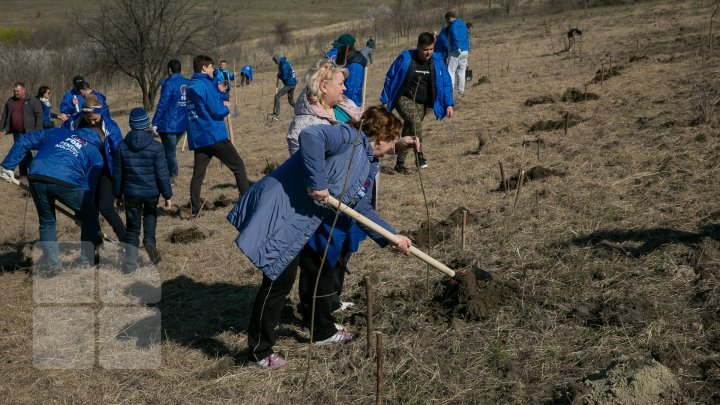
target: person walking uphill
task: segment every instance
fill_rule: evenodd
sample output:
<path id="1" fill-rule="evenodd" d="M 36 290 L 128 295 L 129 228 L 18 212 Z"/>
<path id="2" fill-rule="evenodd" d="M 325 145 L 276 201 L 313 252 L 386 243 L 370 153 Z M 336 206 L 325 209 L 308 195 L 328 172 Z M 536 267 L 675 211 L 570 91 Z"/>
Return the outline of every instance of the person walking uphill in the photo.
<path id="1" fill-rule="evenodd" d="M 194 152 L 194 165 L 192 178 L 190 186 L 191 210 L 193 216 L 199 215 L 201 204 L 200 194 L 207 168 L 212 158 L 216 157 L 232 171 L 235 177 L 238 192 L 242 195 L 249 187 L 245 166 L 243 161 L 230 141 L 224 119 L 230 112 L 229 102 L 221 102 L 219 92 L 213 80 L 213 61 L 209 56 L 200 55 L 195 57 L 193 63 L 194 73 L 187 90 L 187 108 L 188 122 L 187 127 L 189 148 Z"/>
<path id="2" fill-rule="evenodd" d="M 422 148 L 423 139 L 422 122 L 425 116 L 426 108 L 432 108 L 437 119 L 451 118 L 454 114 L 453 108 L 454 104 L 452 92 L 452 85 L 442 57 L 433 53 L 435 39 L 432 33 L 426 32 L 419 35 L 416 49 L 403 51 L 396 59 L 388 70 L 380 99 L 381 103 L 387 107 L 388 112 L 395 108 L 403 120 L 402 136 L 418 136 Z M 393 170 L 407 175 L 409 172 L 405 165 L 407 150 L 398 151 L 396 164 Z M 423 148 L 416 155 L 416 165 L 421 168 L 427 167 L 427 162 Z"/>
<path id="3" fill-rule="evenodd" d="M 273 55 L 273 60 L 278 66 L 277 80 L 282 81 L 283 86 L 275 95 L 273 113 L 269 116 L 274 120 L 279 120 L 280 108 L 280 99 L 286 94 L 290 105 L 294 108 L 294 92 L 297 82 L 296 74 L 290 63 L 286 59 L 286 58 L 277 53 Z"/>
<path id="4" fill-rule="evenodd" d="M 395 230 L 374 211 L 370 203 L 372 183 L 380 167 L 378 157 L 391 152 L 400 133 L 400 120 L 380 107 L 372 107 L 363 114 L 361 123 L 311 126 L 300 132 L 300 149 L 274 171 L 257 182 L 229 213 L 228 220 L 240 231 L 235 244 L 263 274 L 263 280 L 254 304 L 248 328 L 249 361 L 260 368 L 278 369 L 287 362 L 272 350 L 276 340 L 276 329 L 286 298 L 293 286 L 298 266 L 313 275 L 312 280 L 319 276 L 311 340 L 317 345 L 347 342 L 353 338 L 351 334 L 336 327 L 331 308 L 331 300 L 334 288 L 333 265 L 321 266 L 321 258 L 328 243 L 327 261 L 337 261 L 341 246 L 333 240 L 312 236 L 323 223 L 331 223 L 335 215 L 334 211 L 323 205 L 331 194 L 395 235 Z M 411 240 L 401 235 L 395 249 L 407 255 L 411 246 Z M 389 241 L 363 226 L 363 230 L 381 246 L 387 246 Z M 353 222 L 348 221 L 333 230 L 339 235 L 346 233 Z"/>
<path id="5" fill-rule="evenodd" d="M 114 161 L 113 180 L 113 190 L 115 197 L 122 200 L 126 212 L 127 242 L 128 246 L 125 259 L 124 272 L 129 275 L 137 270 L 138 263 L 139 236 L 142 222 L 143 234 L 143 245 L 154 265 L 160 261 L 160 255 L 156 247 L 157 206 L 160 193 L 164 197 L 166 210 L 172 207 L 172 191 L 163 148 L 159 142 L 154 141 L 149 117 L 143 108 L 136 108 L 131 111 L 129 118 L 130 131 L 118 148 L 117 157 Z"/>
<path id="6" fill-rule="evenodd" d="M 181 74 L 181 65 L 180 61 L 174 59 L 168 62 L 168 72 L 169 76 L 161 82 L 161 94 L 152 123 L 157 128 L 162 144 L 164 148 L 167 165 L 171 179 L 177 177 L 179 173 L 176 152 L 176 147 L 186 130 L 187 120 L 186 91 L 190 81 Z"/>
<path id="7" fill-rule="evenodd" d="M 458 97 L 462 97 L 464 91 L 469 48 L 469 41 L 468 28 L 462 20 L 456 17 L 454 12 L 450 11 L 445 14 L 445 19 L 448 24 L 448 50 L 449 54 L 448 61 L 448 70 L 451 77 L 453 90 L 457 84 Z"/>
<path id="8" fill-rule="evenodd" d="M 13 85 L 13 96 L 9 98 L 5 104 L 0 121 L 2 127 L 0 127 L 0 136 L 7 132 L 12 133 L 14 142 L 17 142 L 22 135 L 29 132 L 43 128 L 43 110 L 41 102 L 36 98 L 26 93 L 26 89 L 23 83 L 18 82 Z M 25 177 L 28 173 L 29 165 L 33 158 L 32 154 L 29 149 L 23 158 L 19 163 L 20 175 Z"/>

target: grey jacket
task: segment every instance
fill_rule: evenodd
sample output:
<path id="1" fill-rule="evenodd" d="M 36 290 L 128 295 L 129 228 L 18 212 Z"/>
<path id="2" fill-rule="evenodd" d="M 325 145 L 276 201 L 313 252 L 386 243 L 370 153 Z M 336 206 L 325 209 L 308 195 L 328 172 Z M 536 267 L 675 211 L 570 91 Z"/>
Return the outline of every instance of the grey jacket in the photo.
<path id="1" fill-rule="evenodd" d="M 29 132 L 43 128 L 43 111 L 41 101 L 31 95 L 26 95 L 22 108 L 22 113 L 25 132 Z M 5 104 L 0 121 L 1 124 L 0 131 L 9 132 L 12 130 L 11 123 L 11 113 L 13 105 L 17 100 L 12 97 L 10 97 Z"/>

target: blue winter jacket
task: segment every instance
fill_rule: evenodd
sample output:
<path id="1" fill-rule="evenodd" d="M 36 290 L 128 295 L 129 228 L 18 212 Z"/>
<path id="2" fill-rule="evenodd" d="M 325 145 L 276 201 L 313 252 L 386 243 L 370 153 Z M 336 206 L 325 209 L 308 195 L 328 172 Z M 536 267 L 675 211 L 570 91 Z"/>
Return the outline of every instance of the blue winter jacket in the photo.
<path id="1" fill-rule="evenodd" d="M 105 142 L 101 145 L 104 149 L 104 155 L 107 160 L 107 167 L 111 174 L 113 170 L 113 161 L 116 157 L 117 149 L 123 138 L 122 133 L 117 123 L 108 116 L 102 113 L 102 128 L 105 135 Z M 75 114 L 64 122 L 62 127 L 73 131 L 77 130 L 83 121 L 83 112 Z"/>
<path id="2" fill-rule="evenodd" d="M 327 188 L 331 194 L 391 232 L 396 233 L 370 206 L 372 182 L 379 166 L 366 137 L 361 132 L 357 145 L 353 150 L 353 142 L 358 131 L 344 123 L 331 126 L 325 125 L 310 126 L 300 133 L 300 149 L 275 170 L 255 183 L 242 197 L 228 215 L 228 220 L 240 231 L 235 243 L 252 263 L 272 280 L 276 279 L 303 248 L 327 216 L 335 214 L 332 210 L 315 202 L 307 193 L 308 188 L 318 190 Z M 385 239 L 367 229 L 362 229 L 383 247 L 388 243 Z M 340 196 L 349 169 L 349 178 L 344 194 Z"/>
<path id="3" fill-rule="evenodd" d="M 250 65 L 246 65 L 242 67 L 241 72 L 248 76 L 249 80 L 253 80 L 253 70 L 251 66 Z"/>
<path id="4" fill-rule="evenodd" d="M 211 145 L 229 139 L 224 119 L 230 112 L 229 108 L 224 105 L 212 78 L 206 74 L 196 72 L 192 77 L 187 92 L 187 107 L 188 123 L 187 130 L 189 150 Z"/>
<path id="5" fill-rule="evenodd" d="M 114 160 L 113 183 L 113 192 L 116 197 L 143 198 L 157 197 L 161 194 L 166 199 L 172 198 L 172 190 L 163 145 L 153 139 L 153 133 L 145 130 L 131 130 L 119 145 L 116 159 Z"/>
<path id="6" fill-rule="evenodd" d="M 228 69 L 223 70 L 219 68 L 216 68 L 214 72 L 214 77 L 218 79 L 219 79 L 220 82 L 229 81 L 234 81 L 235 77 L 233 73 Z"/>
<path id="7" fill-rule="evenodd" d="M 94 191 L 98 176 L 103 166 L 103 160 L 100 150 L 102 142 L 98 134 L 93 130 L 84 128 L 74 131 L 63 128 L 53 128 L 33 131 L 18 137 L 1 165 L 8 170 L 14 170 L 28 151 L 37 150 L 37 153 L 30 165 L 29 172 L 30 178 L 34 175 L 49 177 L 72 185 L 86 191 Z"/>
<path id="8" fill-rule="evenodd" d="M 161 81 L 161 93 L 155 114 L 152 121 L 153 125 L 157 126 L 157 131 L 164 133 L 180 133 L 185 132 L 187 124 L 186 91 L 190 81 L 181 74 L 176 73 Z"/>
<path id="9" fill-rule="evenodd" d="M 463 51 L 469 51 L 469 38 L 467 26 L 462 20 L 458 18 L 448 25 L 448 38 L 449 54 L 456 53 L 458 50 Z"/>
<path id="10" fill-rule="evenodd" d="M 286 86 L 296 86 L 297 82 L 296 75 L 290 63 L 286 59 L 285 57 L 282 57 L 279 62 L 279 70 L 277 76 L 283 83 Z"/>
<path id="11" fill-rule="evenodd" d="M 362 94 L 365 71 L 365 67 L 360 63 L 352 61 L 345 66 L 348 70 L 348 76 L 345 80 L 345 85 L 347 89 L 344 93 L 346 97 L 354 101 L 356 105 L 361 106 L 362 102 Z M 363 61 L 364 57 L 362 57 Z"/>
<path id="12" fill-rule="evenodd" d="M 81 110 L 84 101 L 84 97 L 82 95 L 77 89 L 74 88 L 64 94 L 59 110 L 60 112 L 69 115 L 74 115 L 77 111 L 75 106 L 72 102 L 74 96 L 76 96 L 78 100 L 78 104 Z M 93 90 L 92 94 L 96 96 L 102 107 L 104 115 L 110 116 L 110 111 L 108 106 L 106 102 L 106 97 L 101 93 L 97 91 Z"/>
<path id="13" fill-rule="evenodd" d="M 384 87 L 382 91 L 380 99 L 381 103 L 387 105 L 388 111 L 391 111 L 394 106 L 400 90 L 403 84 L 413 56 L 418 50 L 404 50 L 395 60 L 387 72 Z M 441 120 L 445 117 L 447 106 L 454 106 L 452 84 L 447 68 L 441 56 L 432 53 L 435 79 L 435 100 L 433 108 L 436 117 Z"/>
<path id="14" fill-rule="evenodd" d="M 448 33 L 448 26 L 442 28 L 436 38 L 434 49 L 434 54 L 438 54 L 444 61 L 448 58 L 449 54 Z"/>

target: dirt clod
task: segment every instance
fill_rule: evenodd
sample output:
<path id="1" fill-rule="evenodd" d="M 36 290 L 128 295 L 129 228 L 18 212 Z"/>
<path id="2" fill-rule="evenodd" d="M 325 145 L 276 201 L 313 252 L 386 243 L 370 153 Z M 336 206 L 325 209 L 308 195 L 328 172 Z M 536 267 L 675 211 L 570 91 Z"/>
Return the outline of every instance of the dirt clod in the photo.
<path id="1" fill-rule="evenodd" d="M 565 114 L 561 114 L 563 115 L 557 120 L 541 120 L 536 122 L 528 129 L 528 133 L 539 131 L 550 131 L 564 129 L 565 125 Z M 572 113 L 568 113 L 567 126 L 569 128 L 577 125 L 582 122 L 582 118 L 578 115 Z"/>
<path id="2" fill-rule="evenodd" d="M 561 99 L 564 102 L 582 102 L 588 100 L 597 100 L 601 97 L 597 94 L 588 92 L 587 93 L 583 92 L 576 88 L 567 88 Z"/>
<path id="3" fill-rule="evenodd" d="M 600 83 L 602 81 L 607 80 L 612 77 L 620 75 L 622 70 L 625 68 L 621 65 L 616 65 L 618 66 L 613 66 L 609 68 L 605 69 L 602 68 L 597 70 L 592 82 L 596 83 Z"/>
<path id="4" fill-rule="evenodd" d="M 475 86 L 482 84 L 490 83 L 490 79 L 486 76 L 481 76 L 474 85 Z"/>
<path id="5" fill-rule="evenodd" d="M 448 315 L 475 321 L 485 319 L 490 316 L 501 306 L 509 305 L 514 302 L 519 290 L 517 285 L 507 282 L 495 280 L 490 273 L 478 268 L 472 268 L 464 272 L 459 281 L 449 279 L 443 281 L 444 288 L 441 294 L 434 298 L 448 310 Z"/>
<path id="6" fill-rule="evenodd" d="M 530 107 L 535 105 L 544 104 L 554 103 L 556 102 L 554 98 L 550 96 L 536 96 L 538 97 L 533 97 L 526 100 L 524 104 L 526 105 L 524 106 Z"/>
<path id="7" fill-rule="evenodd" d="M 543 167 L 544 166 L 535 166 L 525 172 L 523 179 L 523 186 L 529 181 L 537 181 L 549 177 L 553 176 L 557 176 L 561 177 L 565 175 L 565 173 L 555 170 Z M 508 184 L 509 189 L 516 189 L 519 178 L 519 174 L 515 174 L 509 179 Z M 496 191 L 505 191 L 501 182 L 499 186 Z"/>
<path id="8" fill-rule="evenodd" d="M 203 240 L 210 236 L 200 230 L 197 226 L 193 226 L 189 228 L 177 228 L 172 231 L 170 238 L 170 242 L 175 244 L 178 243 L 185 244 Z"/>
<path id="9" fill-rule="evenodd" d="M 451 238 L 456 229 L 459 229 L 462 223 L 463 211 L 467 211 L 466 225 L 473 225 L 479 222 L 479 218 L 464 207 L 459 207 L 450 214 L 447 219 L 442 220 L 430 225 L 430 234 L 428 240 L 428 225 L 427 221 L 423 221 L 419 229 L 401 233 L 409 236 L 418 247 L 425 247 L 434 246 L 441 243 L 445 240 Z"/>

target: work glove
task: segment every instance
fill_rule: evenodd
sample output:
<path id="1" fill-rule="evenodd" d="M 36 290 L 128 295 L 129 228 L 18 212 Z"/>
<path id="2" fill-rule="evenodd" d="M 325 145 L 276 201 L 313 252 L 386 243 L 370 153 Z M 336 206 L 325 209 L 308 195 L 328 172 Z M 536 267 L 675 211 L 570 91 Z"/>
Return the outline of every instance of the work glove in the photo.
<path id="1" fill-rule="evenodd" d="M 0 167 L 0 178 L 7 181 L 12 183 L 16 183 L 17 181 L 15 178 L 14 171 L 5 169 L 6 168 Z"/>

